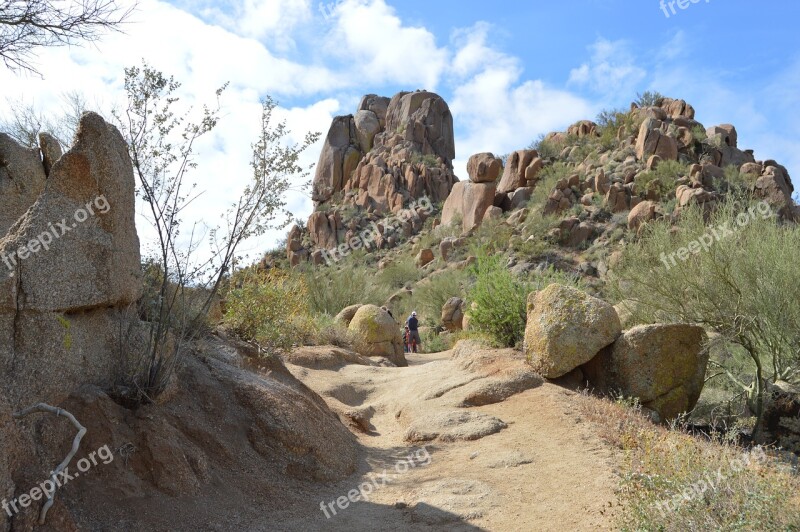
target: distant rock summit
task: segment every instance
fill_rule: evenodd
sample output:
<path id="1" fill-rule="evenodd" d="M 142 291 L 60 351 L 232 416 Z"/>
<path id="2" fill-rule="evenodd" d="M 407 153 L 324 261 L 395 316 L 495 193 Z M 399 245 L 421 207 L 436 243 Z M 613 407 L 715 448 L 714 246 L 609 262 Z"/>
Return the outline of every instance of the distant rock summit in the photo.
<path id="1" fill-rule="evenodd" d="M 432 205 L 444 201 L 457 181 L 452 164 L 455 153 L 452 115 L 446 102 L 438 95 L 427 91 L 399 92 L 392 99 L 371 94 L 364 96 L 355 114 L 335 117 L 326 137 L 313 182 L 312 193 L 315 209 L 308 221 L 306 229 L 295 226 L 290 232 L 287 241 L 287 254 L 293 266 L 308 258 L 319 264 L 323 260 L 322 252 L 350 242 L 362 229 L 388 215 L 400 213 L 416 200 L 426 198 Z M 376 223 L 378 234 L 373 244 L 379 247 L 392 247 L 402 235 L 408 236 L 419 231 L 426 215 L 418 206 L 399 226 Z"/>

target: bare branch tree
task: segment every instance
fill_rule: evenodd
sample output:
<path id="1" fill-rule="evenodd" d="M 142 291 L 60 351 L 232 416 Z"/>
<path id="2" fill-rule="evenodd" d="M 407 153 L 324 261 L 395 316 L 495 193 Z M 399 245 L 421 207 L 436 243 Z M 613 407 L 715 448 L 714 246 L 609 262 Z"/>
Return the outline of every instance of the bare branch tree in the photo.
<path id="1" fill-rule="evenodd" d="M 0 131 L 10 135 L 21 144 L 27 147 L 39 147 L 38 135 L 42 132 L 50 133 L 57 139 L 64 149 L 68 149 L 71 144 L 79 123 L 82 113 L 92 108 L 100 109 L 100 105 L 96 103 L 91 107 L 84 94 L 78 91 L 69 91 L 61 94 L 62 108 L 47 116 L 32 102 L 25 101 L 21 98 L 14 99 L 7 98 L 7 111 L 0 116 Z"/>
<path id="2" fill-rule="evenodd" d="M 127 142 L 141 197 L 144 201 L 147 221 L 152 225 L 156 235 L 155 248 L 145 269 L 146 285 L 145 312 L 148 330 L 142 342 L 141 366 L 129 388 L 135 392 L 134 402 L 149 402 L 165 389 L 187 344 L 202 330 L 202 323 L 218 291 L 239 259 L 238 250 L 246 240 L 263 234 L 270 229 L 285 227 L 291 217 L 286 208 L 286 193 L 308 178 L 309 170 L 300 163 L 300 155 L 319 138 L 319 133 L 307 134 L 300 143 L 289 142 L 289 131 L 284 121 L 277 122 L 272 115 L 277 105 L 268 97 L 263 103 L 259 135 L 252 147 L 252 177 L 242 189 L 237 199 L 222 216 L 224 223 L 209 230 L 210 248 L 208 258 L 198 259 L 194 256 L 204 236 L 198 231 L 199 224 L 190 225 L 183 222 L 185 211 L 200 194 L 189 181 L 189 176 L 196 167 L 195 147 L 198 140 L 213 130 L 219 118 L 220 107 L 205 108 L 193 118 L 191 109 L 182 110 L 177 92 L 181 84 L 145 64 L 126 69 L 125 87 L 128 98 L 127 109 L 114 115 Z M 224 90 L 224 86 L 215 92 L 218 99 Z"/>
<path id="3" fill-rule="evenodd" d="M 0 57 L 8 68 L 30 72 L 41 75 L 34 65 L 36 50 L 41 47 L 49 47 L 78 45 L 85 42 L 97 42 L 106 31 L 119 31 L 121 25 L 128 19 L 136 5 L 127 8 L 120 6 L 116 0 L 0 0 Z"/>

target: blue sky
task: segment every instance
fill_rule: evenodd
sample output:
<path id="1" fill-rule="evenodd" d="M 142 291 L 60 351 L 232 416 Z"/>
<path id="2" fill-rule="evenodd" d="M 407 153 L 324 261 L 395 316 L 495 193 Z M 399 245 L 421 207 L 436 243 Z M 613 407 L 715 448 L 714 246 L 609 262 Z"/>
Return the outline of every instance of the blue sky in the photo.
<path id="1" fill-rule="evenodd" d="M 181 80 L 186 103 L 205 102 L 224 81 L 232 82 L 224 97 L 225 116 L 213 138 L 202 144 L 196 180 L 208 192 L 193 215 L 204 220 L 234 199 L 234 192 L 247 178 L 248 148 L 258 125 L 258 98 L 270 93 L 282 103 L 282 114 L 299 138 L 308 130 L 326 131 L 333 115 L 352 113 L 362 93 L 391 94 L 421 88 L 438 91 L 452 106 L 456 131 L 456 172 L 463 179 L 466 158 L 479 150 L 503 153 L 526 146 L 540 134 L 565 127 L 578 119 L 593 118 L 602 108 L 627 107 L 639 91 L 654 90 L 690 101 L 705 126 L 728 122 L 738 126 L 740 148 L 753 148 L 757 159 L 774 158 L 800 177 L 800 38 L 796 29 L 800 16 L 800 3 L 776 0 L 758 3 L 748 0 L 675 1 L 676 13 L 666 17 L 658 0 L 571 0 L 540 2 L 341 0 L 326 3 L 306 0 L 172 0 L 143 0 L 124 35 L 111 35 L 96 47 L 44 50 L 38 62 L 45 79 L 0 72 L 0 97 L 23 98 L 56 114 L 63 90 L 83 91 L 101 111 L 121 100 L 123 68 L 143 59 Z M 301 218 L 312 211 L 308 197 L 293 195 L 289 206 Z M 251 247 L 255 252 L 274 243 L 281 235 L 275 232 Z M 319 144 L 307 160 L 312 163 L 320 151 Z"/>

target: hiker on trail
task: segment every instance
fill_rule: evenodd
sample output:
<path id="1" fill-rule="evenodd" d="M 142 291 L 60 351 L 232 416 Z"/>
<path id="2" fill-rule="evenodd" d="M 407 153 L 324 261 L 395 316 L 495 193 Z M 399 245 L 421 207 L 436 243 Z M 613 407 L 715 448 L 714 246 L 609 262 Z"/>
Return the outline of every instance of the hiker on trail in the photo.
<path id="1" fill-rule="evenodd" d="M 416 311 L 413 311 L 407 321 L 406 324 L 409 330 L 409 336 L 410 352 L 417 353 L 421 345 L 421 339 L 419 333 L 419 324 Z"/>
<path id="2" fill-rule="evenodd" d="M 408 325 L 405 325 L 403 335 L 403 339 L 404 351 L 405 353 L 409 353 L 411 348 L 411 337 Z"/>

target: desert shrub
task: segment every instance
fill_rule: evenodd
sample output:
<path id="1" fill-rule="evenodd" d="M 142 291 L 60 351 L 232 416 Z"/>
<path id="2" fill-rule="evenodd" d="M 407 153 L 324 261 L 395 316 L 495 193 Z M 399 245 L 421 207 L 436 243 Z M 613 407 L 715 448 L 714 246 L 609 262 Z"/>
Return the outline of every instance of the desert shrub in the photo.
<path id="1" fill-rule="evenodd" d="M 413 164 L 420 164 L 430 168 L 435 168 L 439 166 L 439 163 L 436 155 L 430 154 L 423 155 L 419 153 L 415 153 L 411 158 L 410 162 Z"/>
<path id="2" fill-rule="evenodd" d="M 687 175 L 688 171 L 687 166 L 677 161 L 661 161 L 655 169 L 643 172 L 636 175 L 635 180 L 637 190 L 642 192 L 653 191 L 657 193 L 662 197 L 668 197 L 674 194 L 677 179 Z"/>
<path id="3" fill-rule="evenodd" d="M 564 163 L 558 162 L 551 165 L 546 166 L 539 172 L 539 179 L 529 201 L 528 206 L 532 208 L 538 207 L 541 208 L 546 204 L 548 197 L 559 180 L 563 178 L 567 178 L 575 172 L 574 168 Z"/>
<path id="4" fill-rule="evenodd" d="M 308 297 L 308 304 L 312 313 L 317 314 L 328 314 L 334 316 L 343 308 L 357 303 L 382 305 L 391 293 L 392 288 L 376 282 L 376 277 L 373 270 L 356 264 L 356 259 L 347 261 L 336 268 L 309 269 L 302 273 Z"/>
<path id="5" fill-rule="evenodd" d="M 795 530 L 800 520 L 800 500 L 797 496 L 800 479 L 787 464 L 779 462 L 759 448 L 748 451 L 736 446 L 724 435 L 711 441 L 697 438 L 683 432 L 652 425 L 638 409 L 585 395 L 577 401 L 581 415 L 597 425 L 599 436 L 623 452 L 622 486 L 621 495 L 624 509 L 617 524 L 621 530 L 649 530 L 672 531 L 699 530 Z M 720 480 L 718 472 L 725 478 Z"/>
<path id="6" fill-rule="evenodd" d="M 734 165 L 727 165 L 724 169 L 724 177 L 715 179 L 713 186 L 715 190 L 725 193 L 732 193 L 738 196 L 745 197 L 749 197 L 756 181 L 749 176 L 741 174 L 739 168 Z"/>
<path id="7" fill-rule="evenodd" d="M 646 91 L 643 93 L 637 93 L 637 97 L 635 103 L 640 107 L 645 107 L 658 106 L 664 98 L 662 94 L 657 91 Z"/>
<path id="8" fill-rule="evenodd" d="M 568 143 L 565 141 L 560 141 L 553 139 L 546 139 L 546 135 L 542 134 L 529 146 L 529 149 L 535 149 L 541 158 L 545 159 L 558 157 L 561 152 Z"/>
<path id="9" fill-rule="evenodd" d="M 513 228 L 506 223 L 504 219 L 496 219 L 492 220 L 485 220 L 474 233 L 471 239 L 470 253 L 475 254 L 480 250 L 484 250 L 489 253 L 496 252 L 501 252 L 506 249 L 513 234 Z M 461 250 L 454 250 L 456 253 Z"/>
<path id="10" fill-rule="evenodd" d="M 707 135 L 706 131 L 702 126 L 698 124 L 693 127 L 691 131 L 694 139 L 697 142 L 701 142 L 707 139 Z"/>
<path id="11" fill-rule="evenodd" d="M 713 360 L 712 366 L 720 368 L 747 396 L 752 410 L 760 418 L 765 380 L 797 382 L 800 364 L 800 308 L 796 303 L 800 297 L 800 286 L 796 281 L 800 273 L 800 263 L 796 259 L 796 250 L 800 245 L 800 231 L 795 226 L 778 224 L 766 203 L 745 203 L 730 195 L 712 214 L 704 214 L 699 207 L 683 210 L 675 228 L 664 222 L 647 224 L 641 238 L 625 247 L 620 262 L 613 271 L 610 287 L 616 298 L 635 301 L 635 317 L 640 323 L 667 322 L 698 323 L 719 334 L 718 340 L 736 346 L 746 354 L 749 361 L 747 375 L 736 375 L 728 360 Z"/>
<path id="12" fill-rule="evenodd" d="M 547 234 L 558 222 L 558 217 L 553 215 L 544 216 L 541 209 L 531 209 L 525 221 L 522 226 L 519 237 L 510 239 L 511 249 L 520 256 L 531 259 L 542 255 L 548 249 Z"/>
<path id="13" fill-rule="evenodd" d="M 523 338 L 526 318 L 526 300 L 529 289 L 529 284 L 514 277 L 505 266 L 503 255 L 484 255 L 479 256 L 473 268 L 473 272 L 476 278 L 475 284 L 470 288 L 467 299 L 470 306 L 470 328 L 486 333 L 503 346 L 514 346 Z M 472 303 L 476 303 L 476 308 L 472 308 Z"/>
<path id="14" fill-rule="evenodd" d="M 310 342 L 316 345 L 333 345 L 339 347 L 351 349 L 353 346 L 354 340 L 353 336 L 343 324 L 334 321 L 333 317 L 327 314 L 321 314 L 313 317 Z"/>
<path id="15" fill-rule="evenodd" d="M 609 150 L 615 148 L 618 144 L 617 136 L 620 128 L 623 128 L 625 137 L 631 135 L 637 132 L 641 124 L 642 119 L 634 115 L 634 113 L 620 109 L 615 109 L 611 110 L 604 110 L 599 113 L 596 119 L 599 129 L 599 137 L 597 141 L 602 148 Z"/>
<path id="16" fill-rule="evenodd" d="M 558 283 L 577 286 L 577 280 L 569 275 L 550 269 L 535 275 L 530 279 L 524 280 L 516 277 L 506 268 L 504 256 L 496 254 L 489 255 L 484 253 L 479 255 L 476 263 L 471 269 L 476 281 L 469 289 L 467 297 L 470 317 L 470 329 L 486 334 L 501 346 L 513 347 L 520 344 L 524 336 L 526 320 L 526 301 L 529 293 L 543 288 L 552 283 Z M 472 303 L 476 304 L 474 309 Z"/>
<path id="17" fill-rule="evenodd" d="M 243 339 L 274 350 L 288 350 L 300 339 L 307 337 L 310 329 L 307 289 L 302 278 L 273 270 L 267 273 L 259 272 L 248 272 L 240 279 L 236 280 L 236 287 L 228 293 L 225 325 Z"/>
<path id="18" fill-rule="evenodd" d="M 436 353 L 446 351 L 451 349 L 452 345 L 449 334 L 438 334 L 434 329 L 428 329 L 421 337 L 422 342 L 421 346 L 424 352 L 429 353 Z"/>
<path id="19" fill-rule="evenodd" d="M 442 307 L 450 297 L 462 297 L 465 292 L 465 287 L 469 281 L 466 270 L 450 269 L 435 274 L 417 284 L 412 299 L 412 305 L 417 305 L 411 309 L 417 311 L 421 322 L 427 326 L 436 326 L 440 324 Z"/>
<path id="20" fill-rule="evenodd" d="M 408 284 L 418 280 L 421 274 L 419 268 L 416 267 L 413 257 L 408 256 L 390 263 L 384 269 L 377 272 L 377 284 L 393 289 L 399 289 L 404 287 Z"/>

